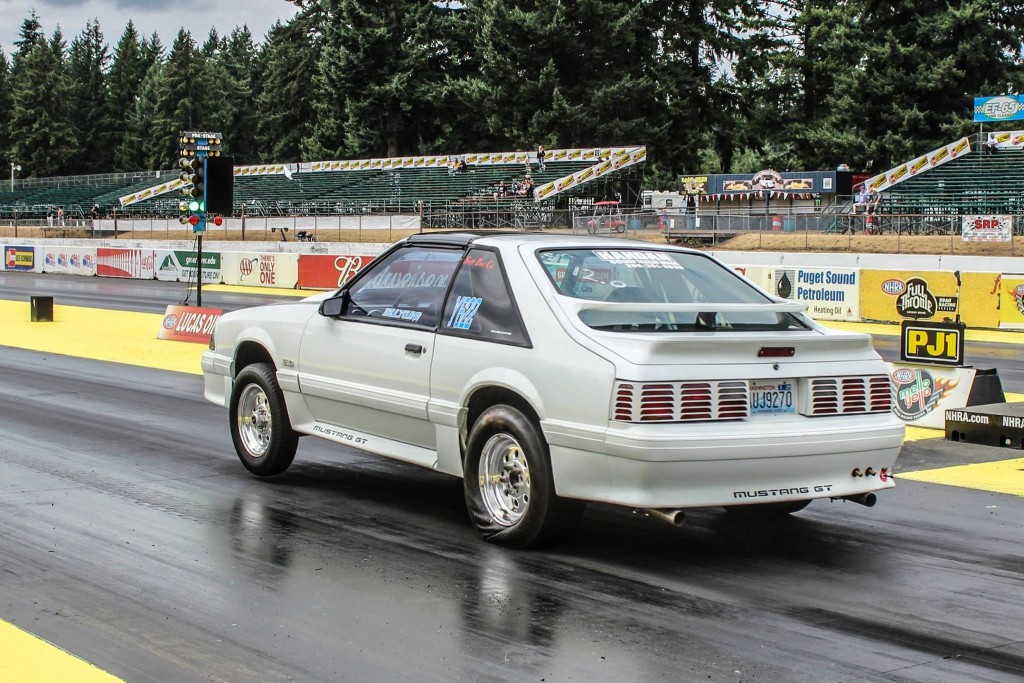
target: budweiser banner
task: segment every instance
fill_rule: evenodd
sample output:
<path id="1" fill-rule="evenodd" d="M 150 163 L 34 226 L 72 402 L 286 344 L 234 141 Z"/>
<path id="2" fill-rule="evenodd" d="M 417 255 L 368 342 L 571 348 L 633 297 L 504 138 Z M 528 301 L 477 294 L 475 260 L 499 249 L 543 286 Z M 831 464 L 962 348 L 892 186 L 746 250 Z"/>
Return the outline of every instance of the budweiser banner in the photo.
<path id="1" fill-rule="evenodd" d="M 323 289 L 327 290 L 339 288 L 372 261 L 374 257 L 366 255 L 325 255 L 301 254 L 299 258 L 298 285 L 300 289 Z"/>

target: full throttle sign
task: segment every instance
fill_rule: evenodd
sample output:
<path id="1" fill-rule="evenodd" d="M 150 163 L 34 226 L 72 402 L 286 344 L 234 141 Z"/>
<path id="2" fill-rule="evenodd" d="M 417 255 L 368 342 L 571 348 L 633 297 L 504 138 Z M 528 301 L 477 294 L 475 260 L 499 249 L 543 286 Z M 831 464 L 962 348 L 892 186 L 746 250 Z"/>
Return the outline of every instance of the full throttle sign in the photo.
<path id="1" fill-rule="evenodd" d="M 914 321 L 903 321 L 901 331 L 901 360 L 920 363 L 929 363 L 960 367 L 964 365 L 965 324 L 959 323 L 937 323 Z"/>

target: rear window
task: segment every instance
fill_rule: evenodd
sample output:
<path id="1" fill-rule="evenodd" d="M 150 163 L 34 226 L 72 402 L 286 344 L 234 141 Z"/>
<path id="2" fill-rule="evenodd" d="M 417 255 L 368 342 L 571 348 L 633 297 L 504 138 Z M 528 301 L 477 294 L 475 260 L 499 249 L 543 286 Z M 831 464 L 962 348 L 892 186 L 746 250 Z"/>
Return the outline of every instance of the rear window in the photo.
<path id="1" fill-rule="evenodd" d="M 806 327 L 790 313 L 758 309 L 774 303 L 767 295 L 752 286 L 730 269 L 700 254 L 652 249 L 568 249 L 543 251 L 538 254 L 552 283 L 562 295 L 591 302 L 602 302 L 600 306 L 581 306 L 580 319 L 591 328 L 618 331 L 666 331 L 722 329 L 775 330 Z"/>

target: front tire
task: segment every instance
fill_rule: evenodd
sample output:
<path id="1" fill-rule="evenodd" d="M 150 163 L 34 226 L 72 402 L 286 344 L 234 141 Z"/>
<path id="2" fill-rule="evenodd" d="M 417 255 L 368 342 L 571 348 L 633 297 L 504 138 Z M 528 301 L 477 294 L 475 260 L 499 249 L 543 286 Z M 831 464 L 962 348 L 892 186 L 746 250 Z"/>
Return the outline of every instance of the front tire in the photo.
<path id="1" fill-rule="evenodd" d="M 537 426 L 520 411 L 508 405 L 496 405 L 484 411 L 474 424 L 468 439 L 464 470 L 464 491 L 469 515 L 480 534 L 487 541 L 507 547 L 523 548 L 551 540 L 566 533 L 575 526 L 582 514 L 584 506 L 583 502 L 559 498 L 555 493 L 548 449 Z"/>
<path id="2" fill-rule="evenodd" d="M 292 430 L 282 391 L 277 381 L 273 366 L 264 362 L 247 366 L 237 375 L 232 392 L 229 412 L 232 439 L 239 458 L 248 471 L 258 476 L 265 477 L 279 474 L 288 469 L 295 456 L 299 435 Z"/>

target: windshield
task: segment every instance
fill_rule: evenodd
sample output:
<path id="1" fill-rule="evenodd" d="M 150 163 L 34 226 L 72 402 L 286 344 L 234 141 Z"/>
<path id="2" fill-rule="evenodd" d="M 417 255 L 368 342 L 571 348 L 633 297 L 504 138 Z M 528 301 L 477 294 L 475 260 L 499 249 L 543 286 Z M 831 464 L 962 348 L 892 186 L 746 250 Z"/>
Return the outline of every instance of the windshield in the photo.
<path id="1" fill-rule="evenodd" d="M 567 249 L 540 251 L 539 257 L 551 281 L 562 295 L 576 299 L 614 304 L 581 308 L 580 319 L 591 328 L 616 331 L 663 331 L 732 329 L 739 330 L 768 330 L 807 329 L 798 319 L 789 313 L 761 309 L 774 302 L 728 268 L 701 254 L 651 249 Z M 650 304 L 671 304 L 660 310 Z"/>

